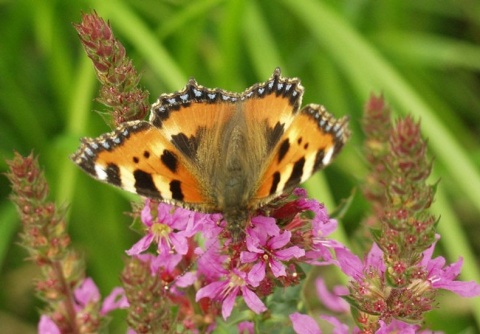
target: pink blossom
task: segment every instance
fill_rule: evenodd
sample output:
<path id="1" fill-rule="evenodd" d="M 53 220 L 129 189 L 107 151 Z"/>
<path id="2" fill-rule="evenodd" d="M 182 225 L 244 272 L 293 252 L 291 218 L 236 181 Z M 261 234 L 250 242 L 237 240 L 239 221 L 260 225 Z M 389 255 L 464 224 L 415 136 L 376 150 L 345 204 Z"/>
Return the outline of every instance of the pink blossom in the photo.
<path id="1" fill-rule="evenodd" d="M 297 201 L 297 205 L 303 210 L 308 210 L 314 212 L 314 217 L 311 222 L 312 240 L 312 249 L 306 252 L 307 263 L 314 265 L 326 265 L 336 263 L 332 255 L 332 249 L 341 248 L 345 247 L 341 243 L 326 237 L 337 229 L 338 222 L 334 219 L 330 218 L 324 205 L 315 200 L 306 198 L 299 198 Z M 322 261 L 318 261 L 318 259 L 322 259 Z"/>
<path id="2" fill-rule="evenodd" d="M 242 263 L 255 263 L 249 272 L 248 276 L 251 281 L 261 282 L 265 277 L 267 265 L 270 269 L 275 277 L 286 276 L 285 265 L 280 261 L 287 261 L 293 258 L 299 258 L 305 255 L 305 251 L 298 246 L 294 246 L 283 248 L 289 243 L 291 236 L 291 231 L 285 231 L 275 236 L 269 237 L 267 233 L 248 233 L 246 239 L 246 243 L 248 251 L 241 252 L 240 259 Z"/>
<path id="3" fill-rule="evenodd" d="M 154 221 L 151 212 L 151 202 L 148 198 L 141 213 L 141 218 L 142 222 L 147 228 L 147 234 L 143 237 L 126 252 L 129 255 L 137 255 L 148 249 L 153 242 L 157 244 L 158 253 L 175 251 L 175 252 L 184 256 L 188 250 L 188 238 L 194 235 L 201 227 L 203 216 L 204 215 L 164 203 L 158 204 L 157 217 Z"/>
<path id="4" fill-rule="evenodd" d="M 258 314 L 267 310 L 267 308 L 256 294 L 252 291 L 250 287 L 256 287 L 255 282 L 250 282 L 247 277 L 246 273 L 233 269 L 228 275 L 226 280 L 213 282 L 198 290 L 196 296 L 196 302 L 203 298 L 208 298 L 222 302 L 222 315 L 225 320 L 229 317 L 233 309 L 237 295 L 242 295 L 245 302 L 248 307 Z"/>
<path id="5" fill-rule="evenodd" d="M 463 262 L 463 258 L 460 257 L 458 261 L 451 264 L 445 267 L 446 259 L 440 256 L 432 259 L 433 252 L 436 242 L 424 252 L 424 256 L 420 264 L 425 267 L 428 273 L 428 280 L 433 288 L 449 290 L 463 297 L 474 297 L 480 295 L 480 285 L 473 281 L 466 282 L 454 280 L 459 276 Z"/>
<path id="6" fill-rule="evenodd" d="M 95 303 L 99 301 L 101 297 L 98 289 L 93 280 L 88 276 L 74 291 L 74 295 L 76 303 L 74 306 L 75 310 L 78 312 L 84 309 L 88 304 Z M 113 310 L 118 309 L 127 308 L 129 305 L 124 292 L 123 288 L 117 287 L 112 290 L 112 291 L 103 301 L 101 310 L 101 314 L 104 315 Z"/>

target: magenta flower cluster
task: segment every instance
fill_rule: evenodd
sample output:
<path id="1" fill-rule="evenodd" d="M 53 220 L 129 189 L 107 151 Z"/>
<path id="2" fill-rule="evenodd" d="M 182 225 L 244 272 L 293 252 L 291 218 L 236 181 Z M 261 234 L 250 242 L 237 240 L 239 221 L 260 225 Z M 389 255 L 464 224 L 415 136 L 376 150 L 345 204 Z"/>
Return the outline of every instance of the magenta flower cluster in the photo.
<path id="1" fill-rule="evenodd" d="M 295 191 L 295 198 L 285 204 L 297 211 L 286 227 L 280 228 L 275 218 L 262 215 L 254 216 L 245 231 L 245 242 L 234 243 L 225 233 L 225 224 L 220 214 L 203 214 L 176 207 L 163 203 L 155 203 L 148 198 L 141 213 L 141 220 L 147 232 L 126 254 L 146 259 L 144 252 L 152 246 L 157 254 L 147 256 L 153 272 L 162 277 L 171 277 L 172 281 L 168 282 L 170 294 L 182 293 L 177 290 L 200 281 L 200 287 L 196 292 L 195 301 L 209 300 L 211 310 L 213 305 L 221 305 L 221 314 L 224 319 L 229 318 L 238 296 L 241 296 L 246 305 L 257 314 L 268 310 L 262 298 L 273 292 L 273 285 L 289 286 L 299 283 L 297 268 L 298 263 L 305 263 L 322 265 L 334 263 L 333 250 L 344 246 L 326 237 L 336 228 L 337 222 L 329 218 L 324 207 L 316 201 L 306 199 L 304 190 L 299 189 Z M 192 252 L 196 256 L 194 265 L 186 271 L 179 271 L 175 268 L 182 263 L 182 257 L 188 257 Z M 198 232 L 203 238 L 202 245 L 192 241 Z M 307 211 L 313 218 L 304 217 Z M 152 215 L 153 210 L 157 215 Z"/>
<path id="2" fill-rule="evenodd" d="M 183 288 L 196 286 L 195 302 L 205 305 L 204 312 L 212 312 L 217 306 L 224 321 L 230 316 L 235 305 L 242 299 L 247 307 L 257 314 L 267 311 L 265 297 L 273 292 L 273 286 L 291 286 L 299 283 L 297 268 L 300 263 L 315 265 L 337 265 L 354 283 L 364 286 L 365 295 L 375 292 L 369 290 L 369 276 L 372 271 L 378 272 L 378 277 L 384 277 L 386 268 L 382 251 L 375 243 L 363 261 L 340 243 L 327 237 L 337 228 L 337 222 L 329 217 L 323 205 L 314 200 L 307 199 L 304 189 L 297 189 L 293 200 L 287 202 L 279 211 L 287 209 L 291 214 L 293 206 L 294 218 L 281 228 L 276 218 L 260 215 L 253 217 L 245 233 L 245 242 L 235 243 L 225 235 L 225 223 L 219 214 L 203 214 L 161 203 L 155 203 L 147 199 L 140 217 L 147 233 L 126 253 L 149 261 L 153 274 L 170 278 L 165 283 L 176 300 L 184 298 Z M 408 288 L 421 295 L 421 289 L 446 289 L 465 297 L 480 296 L 480 286 L 474 282 L 463 282 L 454 280 L 459 276 L 462 259 L 446 267 L 443 257 L 432 258 L 434 244 L 424 252 L 421 264 L 429 276 L 424 280 L 418 280 Z M 289 315 L 296 333 L 321 333 L 316 320 L 322 319 L 333 326 L 336 333 L 349 333 L 349 326 L 339 321 L 336 317 L 325 315 L 317 319 L 298 313 Z M 319 298 L 328 309 L 339 314 L 351 311 L 346 299 L 350 291 L 344 286 L 337 286 L 331 293 L 320 278 L 316 284 Z M 380 319 L 380 327 L 375 333 L 388 333 L 394 330 L 414 333 L 421 327 L 417 324 L 411 324 L 394 319 L 387 323 Z M 195 264 L 180 272 L 177 267 L 193 252 L 195 259 L 187 262 Z M 203 236 L 203 243 L 192 242 L 198 232 Z M 238 328 L 250 328 L 248 323 L 242 322 Z M 158 255 L 144 252 L 152 247 Z M 354 328 L 354 333 L 362 333 L 359 328 Z M 184 323 L 190 323 L 192 319 L 185 319 Z M 216 326 L 210 325 L 209 332 Z M 218 315 L 213 311 L 212 317 Z M 154 210 L 157 216 L 151 215 Z M 249 334 L 254 332 L 245 329 Z"/>

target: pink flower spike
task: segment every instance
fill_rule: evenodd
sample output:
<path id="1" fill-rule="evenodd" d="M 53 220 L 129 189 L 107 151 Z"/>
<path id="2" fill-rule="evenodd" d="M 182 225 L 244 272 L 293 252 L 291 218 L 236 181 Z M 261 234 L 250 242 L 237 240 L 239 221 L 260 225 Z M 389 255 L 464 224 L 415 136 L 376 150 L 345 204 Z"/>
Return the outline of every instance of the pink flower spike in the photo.
<path id="1" fill-rule="evenodd" d="M 322 333 L 318 325 L 315 320 L 311 317 L 307 315 L 305 315 L 301 314 L 297 312 L 296 313 L 292 313 L 289 317 L 292 323 L 295 333 L 300 334 L 320 334 Z"/>
<path id="2" fill-rule="evenodd" d="M 38 334 L 61 334 L 60 330 L 52 319 L 46 315 L 42 315 L 39 322 L 38 327 Z"/>

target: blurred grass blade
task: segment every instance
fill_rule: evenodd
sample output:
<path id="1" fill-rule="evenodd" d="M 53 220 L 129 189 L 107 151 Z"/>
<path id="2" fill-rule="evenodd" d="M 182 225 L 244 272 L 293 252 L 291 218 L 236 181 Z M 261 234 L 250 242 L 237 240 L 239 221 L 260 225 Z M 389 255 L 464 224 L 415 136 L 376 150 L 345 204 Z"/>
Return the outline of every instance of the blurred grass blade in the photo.
<path id="1" fill-rule="evenodd" d="M 374 36 L 374 40 L 378 42 L 384 48 L 388 51 L 394 53 L 399 57 L 406 61 L 414 63 L 420 66 L 440 68 L 447 66 L 454 68 L 463 68 L 469 70 L 480 71 L 480 46 L 470 43 L 431 34 L 412 33 L 401 31 L 387 31 Z"/>
<path id="2" fill-rule="evenodd" d="M 280 52 L 277 47 L 273 35 L 274 35 L 269 29 L 265 18 L 263 17 L 258 5 L 255 1 L 250 1 L 246 9 L 246 13 L 243 27 L 246 46 L 257 75 L 262 78 L 266 78 L 271 75 L 275 67 L 279 66 L 284 69 L 284 63 L 281 58 Z"/>
<path id="3" fill-rule="evenodd" d="M 105 3 L 91 0 L 92 6 L 97 8 L 102 17 L 109 18 L 116 23 L 113 28 L 116 37 L 135 46 L 136 49 L 150 65 L 156 74 L 167 86 L 171 90 L 177 90 L 185 84 L 186 78 L 179 66 L 174 59 L 160 43 L 158 38 L 155 35 L 136 14 L 121 1 L 112 1 Z"/>

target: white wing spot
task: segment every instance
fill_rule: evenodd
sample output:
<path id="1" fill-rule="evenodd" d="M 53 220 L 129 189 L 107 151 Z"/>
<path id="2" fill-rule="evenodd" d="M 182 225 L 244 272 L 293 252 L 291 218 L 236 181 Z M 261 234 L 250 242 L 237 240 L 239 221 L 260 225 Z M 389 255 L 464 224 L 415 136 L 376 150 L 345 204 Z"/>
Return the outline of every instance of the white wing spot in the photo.
<path id="1" fill-rule="evenodd" d="M 328 165 L 330 162 L 334 152 L 334 148 L 333 146 L 329 148 L 328 151 L 326 151 L 324 156 L 322 160 L 322 164 L 324 165 Z"/>
<path id="2" fill-rule="evenodd" d="M 103 167 L 101 166 L 96 165 L 95 168 L 96 175 L 98 179 L 102 180 L 106 180 L 108 176 Z"/>

